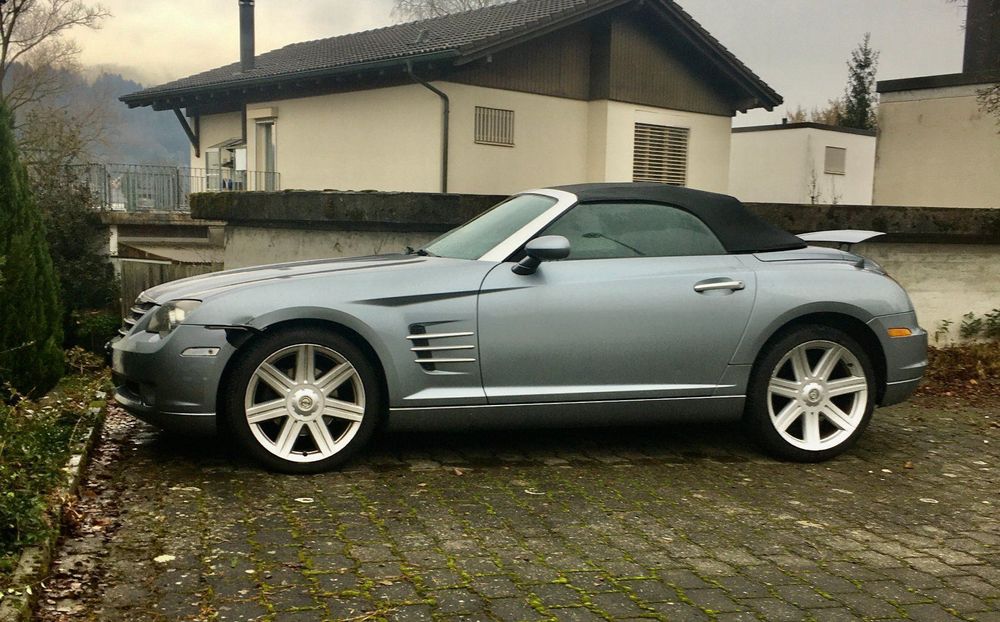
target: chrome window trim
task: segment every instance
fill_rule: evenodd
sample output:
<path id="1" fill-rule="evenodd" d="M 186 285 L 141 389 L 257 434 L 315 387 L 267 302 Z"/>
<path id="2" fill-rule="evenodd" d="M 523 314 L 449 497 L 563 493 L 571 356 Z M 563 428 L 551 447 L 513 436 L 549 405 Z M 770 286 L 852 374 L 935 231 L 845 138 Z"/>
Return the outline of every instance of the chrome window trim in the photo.
<path id="1" fill-rule="evenodd" d="M 513 196 L 532 195 L 530 194 L 545 196 L 556 199 L 557 203 L 480 257 L 478 261 L 503 262 L 542 229 L 577 203 L 579 198 L 574 194 L 565 191 L 550 189 L 537 189 L 519 193 Z"/>

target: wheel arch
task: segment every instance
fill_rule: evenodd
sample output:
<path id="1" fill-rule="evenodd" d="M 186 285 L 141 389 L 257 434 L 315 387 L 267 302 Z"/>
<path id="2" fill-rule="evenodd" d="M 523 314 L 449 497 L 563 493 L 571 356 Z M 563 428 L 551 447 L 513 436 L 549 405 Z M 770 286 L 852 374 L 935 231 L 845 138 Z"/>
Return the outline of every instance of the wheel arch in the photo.
<path id="1" fill-rule="evenodd" d="M 876 404 L 881 402 L 886 389 L 887 363 L 884 350 L 878 337 L 867 323 L 857 315 L 841 310 L 817 310 L 802 313 L 789 318 L 782 318 L 769 328 L 753 352 L 752 364 L 754 368 L 767 348 L 789 330 L 799 326 L 812 325 L 826 326 L 841 330 L 857 341 L 869 356 L 876 375 Z"/>
<path id="2" fill-rule="evenodd" d="M 314 328 L 333 331 L 347 339 L 367 356 L 377 373 L 386 404 L 389 404 L 389 369 L 370 338 L 356 328 L 359 322 L 345 323 L 318 313 L 305 313 L 286 317 L 272 317 L 270 322 L 265 318 L 258 318 L 246 325 L 250 330 L 241 331 L 236 339 L 229 339 L 237 349 L 229 358 L 221 375 L 217 390 L 216 402 L 219 416 L 225 416 L 222 412 L 225 402 L 223 394 L 227 389 L 232 371 L 246 345 L 265 335 L 289 328 Z M 370 334 L 368 330 L 362 329 Z"/>

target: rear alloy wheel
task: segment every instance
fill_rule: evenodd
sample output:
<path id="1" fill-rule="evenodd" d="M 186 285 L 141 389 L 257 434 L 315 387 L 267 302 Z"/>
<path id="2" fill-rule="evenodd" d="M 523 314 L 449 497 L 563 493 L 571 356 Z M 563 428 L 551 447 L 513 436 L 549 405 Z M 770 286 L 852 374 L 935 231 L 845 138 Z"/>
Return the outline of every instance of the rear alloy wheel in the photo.
<path id="1" fill-rule="evenodd" d="M 829 459 L 848 449 L 857 439 L 867 425 L 874 407 L 874 377 L 872 365 L 865 351 L 847 334 L 829 327 L 809 326 L 798 328 L 769 347 L 756 366 L 748 397 L 748 415 L 752 428 L 765 447 L 780 457 L 798 461 L 813 462 Z"/>
<path id="2" fill-rule="evenodd" d="M 381 400 L 379 384 L 370 363 L 353 344 L 335 333 L 311 329 L 296 329 L 267 336 L 250 345 L 234 369 L 230 392 L 227 398 L 227 418 L 230 428 L 242 446 L 254 457 L 274 470 L 296 473 L 319 472 L 340 465 L 356 453 L 371 437 L 381 413 Z"/>

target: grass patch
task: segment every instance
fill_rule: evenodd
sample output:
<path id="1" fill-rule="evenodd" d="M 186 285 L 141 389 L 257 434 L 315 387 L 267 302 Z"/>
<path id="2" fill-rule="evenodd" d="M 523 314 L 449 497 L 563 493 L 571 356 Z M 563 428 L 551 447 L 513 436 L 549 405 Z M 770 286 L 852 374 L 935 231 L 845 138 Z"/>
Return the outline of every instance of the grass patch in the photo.
<path id="1" fill-rule="evenodd" d="M 82 441 L 85 431 L 96 422 L 97 415 L 89 414 L 91 403 L 98 391 L 109 389 L 109 378 L 100 359 L 75 350 L 68 353 L 69 369 L 74 375 L 65 377 L 51 394 L 37 400 L 23 400 L 13 404 L 0 403 L 0 590 L 4 589 L 22 550 L 26 547 L 43 541 L 57 526 L 58 517 L 49 516 L 48 508 L 50 495 L 63 476 L 62 469 L 77 444 Z"/>
<path id="2" fill-rule="evenodd" d="M 980 401 L 993 400 L 1000 397 L 1000 342 L 996 341 L 963 343 L 940 348 L 928 348 L 928 368 L 917 393 L 924 395 L 947 397 L 962 397 L 974 403 Z"/>

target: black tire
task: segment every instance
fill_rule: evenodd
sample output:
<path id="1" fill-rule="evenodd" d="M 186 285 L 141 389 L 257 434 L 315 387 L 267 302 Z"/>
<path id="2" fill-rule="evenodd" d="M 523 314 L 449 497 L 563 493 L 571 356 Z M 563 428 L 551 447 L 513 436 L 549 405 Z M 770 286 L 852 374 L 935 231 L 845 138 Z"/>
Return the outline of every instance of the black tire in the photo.
<path id="1" fill-rule="evenodd" d="M 224 406 L 221 431 L 230 434 L 238 448 L 269 469 L 278 472 L 294 474 L 324 472 L 340 466 L 357 456 L 365 448 L 384 417 L 385 399 L 377 371 L 363 351 L 348 339 L 333 331 L 316 327 L 293 327 L 266 334 L 245 345 L 238 353 L 224 391 Z M 323 459 L 323 450 L 315 449 L 310 459 L 308 449 L 301 451 L 303 462 L 284 458 L 277 454 L 277 436 L 272 450 L 264 444 L 268 437 L 263 425 L 254 426 L 248 421 L 246 413 L 247 395 L 253 381 L 256 390 L 271 391 L 279 400 L 283 397 L 256 376 L 258 368 L 270 358 L 286 350 L 307 345 L 318 346 L 323 349 L 320 354 L 325 355 L 330 351 L 348 363 L 353 366 L 358 378 L 347 390 L 353 394 L 363 392 L 363 413 L 358 424 L 332 419 L 323 424 L 331 434 L 331 439 L 336 441 L 337 425 L 342 423 L 352 434 L 336 452 Z M 292 448 L 313 443 L 318 447 L 313 433 L 303 429 L 300 439 L 307 435 L 309 439 L 292 441 Z M 277 418 L 266 424 L 278 429 L 279 436 L 282 428 L 295 419 L 289 414 L 285 419 Z M 318 365 L 314 376 L 322 374 Z M 319 360 L 310 354 L 312 361 Z"/>
<path id="2" fill-rule="evenodd" d="M 857 341 L 842 330 L 822 325 L 800 325 L 767 343 L 754 365 L 749 384 L 744 419 L 749 432 L 767 452 L 778 458 L 798 462 L 821 462 L 842 454 L 854 445 L 869 423 L 873 413 L 876 396 L 875 372 L 869 355 Z M 801 440 L 787 426 L 785 435 L 778 431 L 777 415 L 772 419 L 772 412 L 795 400 L 768 393 L 772 376 L 786 374 L 790 363 L 782 361 L 796 349 L 812 342 L 831 342 L 845 348 L 854 358 L 842 368 L 856 375 L 859 364 L 865 380 L 854 380 L 859 384 L 866 385 L 865 405 L 851 405 L 852 412 L 856 413 L 851 421 L 857 426 L 850 433 L 846 428 L 841 431 L 822 415 L 817 416 L 821 425 L 832 426 L 835 431 L 827 437 L 832 445 L 814 448 L 805 448 L 792 441 L 807 445 L 804 415 L 791 425 L 800 425 Z M 820 408 L 817 404 L 800 401 L 807 408 Z M 783 366 L 780 371 L 776 369 L 780 362 Z M 807 392 L 803 389 L 803 401 Z M 807 354 L 813 353 L 806 347 Z"/>

